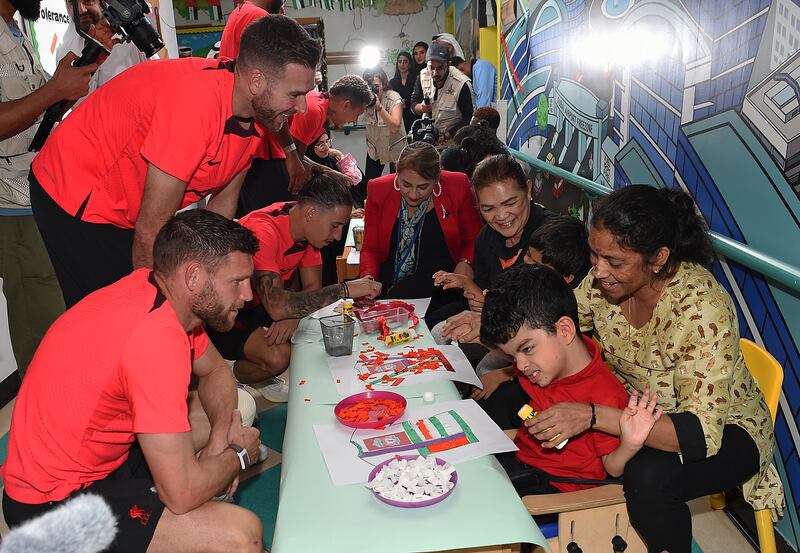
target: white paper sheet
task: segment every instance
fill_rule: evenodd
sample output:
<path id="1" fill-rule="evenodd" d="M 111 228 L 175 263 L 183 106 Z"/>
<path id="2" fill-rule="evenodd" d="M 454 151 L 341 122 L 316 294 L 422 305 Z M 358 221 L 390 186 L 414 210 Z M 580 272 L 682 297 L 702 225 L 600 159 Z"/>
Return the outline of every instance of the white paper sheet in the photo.
<path id="1" fill-rule="evenodd" d="M 490 454 L 517 450 L 515 444 L 505 434 L 473 400 L 461 400 L 417 407 L 407 411 L 402 418 L 383 430 L 350 428 L 338 423 L 314 426 L 314 431 L 334 485 L 346 485 L 366 482 L 370 471 L 378 464 L 396 455 L 414 455 L 419 454 L 434 455 L 455 464 Z M 441 451 L 429 451 L 424 444 L 429 441 L 436 443 L 428 447 L 434 448 L 449 441 L 454 447 Z M 392 448 L 396 451 L 377 453 L 386 448 Z M 426 432 L 431 438 L 425 438 Z"/>
<path id="2" fill-rule="evenodd" d="M 340 299 L 333 303 L 314 312 L 309 315 L 312 318 L 317 319 L 328 316 L 331 316 L 341 312 L 341 306 L 344 301 Z"/>
<path id="3" fill-rule="evenodd" d="M 438 353 L 438 365 L 434 370 L 421 369 L 417 365 L 416 360 L 403 355 L 420 350 L 413 343 L 397 344 L 386 351 L 390 356 L 379 365 L 371 366 L 370 362 L 376 360 L 379 350 L 368 351 L 370 346 L 365 346 L 363 341 L 356 346 L 359 351 L 349 356 L 327 358 L 328 365 L 338 393 L 342 395 L 349 395 L 370 390 L 394 390 L 399 387 L 437 380 L 450 380 L 463 382 L 482 388 L 480 380 L 464 354 L 458 346 L 445 345 L 433 347 Z M 361 354 L 369 358 L 365 360 L 360 358 Z"/>
<path id="4" fill-rule="evenodd" d="M 352 248 L 349 253 L 347 258 L 346 263 L 350 265 L 360 265 L 360 251 L 358 251 L 354 248 Z"/>

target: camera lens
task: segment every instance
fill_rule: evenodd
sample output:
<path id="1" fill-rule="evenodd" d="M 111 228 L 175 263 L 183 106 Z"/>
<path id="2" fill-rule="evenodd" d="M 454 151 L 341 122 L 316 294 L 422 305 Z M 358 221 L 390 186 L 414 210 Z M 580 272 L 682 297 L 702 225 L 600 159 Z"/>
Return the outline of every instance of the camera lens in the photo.
<path id="1" fill-rule="evenodd" d="M 164 44 L 160 37 L 145 18 L 141 17 L 129 27 L 131 40 L 146 57 L 151 57 L 163 48 Z"/>

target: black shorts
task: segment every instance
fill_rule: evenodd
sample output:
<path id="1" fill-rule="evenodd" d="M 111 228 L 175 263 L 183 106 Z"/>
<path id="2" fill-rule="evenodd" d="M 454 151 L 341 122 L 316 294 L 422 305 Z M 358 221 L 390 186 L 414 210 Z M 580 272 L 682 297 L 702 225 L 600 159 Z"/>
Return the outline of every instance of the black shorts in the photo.
<path id="1" fill-rule="evenodd" d="M 140 447 L 135 443 L 127 459 L 119 468 L 104 479 L 95 482 L 79 491 L 74 492 L 70 497 L 88 493 L 96 494 L 107 502 L 118 521 L 118 533 L 108 553 L 142 553 L 146 552 L 165 507 L 154 490 L 154 484 Z M 27 504 L 18 502 L 10 498 L 4 491 L 2 501 L 3 513 L 7 524 L 12 529 L 26 521 L 60 506 L 65 500 L 40 504 Z"/>
<path id="2" fill-rule="evenodd" d="M 241 309 L 238 313 L 232 330 L 228 332 L 218 332 L 206 326 L 206 332 L 214 345 L 224 359 L 233 360 L 245 359 L 244 348 L 245 343 L 253 331 L 261 327 L 269 327 L 273 322 L 262 305 L 251 308 Z"/>

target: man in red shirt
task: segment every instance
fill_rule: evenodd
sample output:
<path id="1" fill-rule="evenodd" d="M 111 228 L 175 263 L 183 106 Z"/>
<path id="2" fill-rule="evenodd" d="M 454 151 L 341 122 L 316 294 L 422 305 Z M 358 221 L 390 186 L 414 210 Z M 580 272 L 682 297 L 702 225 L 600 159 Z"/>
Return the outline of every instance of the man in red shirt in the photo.
<path id="1" fill-rule="evenodd" d="M 581 335 L 578 324 L 577 302 L 572 291 L 561 275 L 545 265 L 522 265 L 510 269 L 499 275 L 487 293 L 481 316 L 481 341 L 488 347 L 498 347 L 516 363 L 520 395 L 519 405 L 508 405 L 509 409 L 517 410 L 527 403 L 538 413 L 557 403 L 574 401 L 610 405 L 624 410 L 620 418 L 621 438 L 588 428 L 562 445 L 559 435 L 533 436 L 526 425 L 521 426 L 514 440 L 520 450 L 515 453 L 497 456 L 520 495 L 579 490 L 606 479 L 608 474 L 617 478 L 622 474 L 625 464 L 640 450 L 663 409 L 656 407 L 656 395 L 630 398 L 619 380 L 603 362 L 600 348 L 590 339 Z"/>
<path id="2" fill-rule="evenodd" d="M 253 234 L 236 223 L 208 210 L 188 210 L 167 221 L 154 241 L 154 270 L 142 268 L 87 297 L 55 321 L 36 352 L 17 398 L 11 424 L 8 459 L 2 468 L 4 517 L 11 528 L 52 508 L 68 498 L 83 493 L 97 493 L 109 503 L 119 523 L 113 551 L 131 552 L 160 551 L 263 551 L 261 522 L 252 512 L 228 503 L 210 501 L 213 496 L 235 489 L 240 472 L 259 456 L 258 430 L 243 427 L 236 406 L 237 389 L 231 371 L 204 333 L 203 325 L 220 330 L 231 329 L 238 309 L 251 299 L 252 257 L 259 247 Z M 204 411 L 211 424 L 210 435 L 192 424 L 195 407 Z M 190 378 L 197 378 L 197 392 L 189 392 Z M 204 446 L 199 458 L 195 450 Z"/>
<path id="3" fill-rule="evenodd" d="M 234 373 L 240 382 L 251 384 L 271 402 L 288 401 L 288 387 L 279 376 L 289 367 L 291 348 L 290 340 L 301 318 L 344 297 L 372 299 L 382 290 L 380 283 L 371 279 L 360 279 L 323 288 L 320 249 L 334 241 L 339 240 L 350 219 L 352 204 L 347 178 L 335 171 L 315 171 L 299 193 L 297 202 L 277 203 L 255 211 L 240 219 L 239 223 L 254 233 L 259 243 L 259 250 L 254 259 L 253 285 L 258 297 L 239 312 L 233 329 L 225 334 L 210 330 L 209 335 L 224 358 L 235 360 Z M 298 269 L 303 288 L 302 292 L 291 291 L 286 285 Z"/>
<path id="4" fill-rule="evenodd" d="M 162 225 L 177 210 L 212 194 L 208 208 L 232 218 L 244 175 L 266 131 L 279 131 L 290 115 L 305 111 L 305 95 L 312 87 L 322 48 L 295 21 L 282 16 L 266 16 L 247 28 L 242 37 L 240 56 L 235 63 L 193 58 L 155 61 L 133 67 L 94 92 L 54 131 L 34 161 L 30 178 L 33 212 L 69 307 L 87 294 L 128 274 L 132 269 L 152 266 L 152 241 Z"/>
<path id="5" fill-rule="evenodd" d="M 306 96 L 306 112 L 292 116 L 289 125 L 278 133 L 277 141 L 284 151 L 279 153 L 273 139 L 266 144 L 264 150 L 270 150 L 279 156 L 284 152 L 286 172 L 282 172 L 283 166 L 277 171 L 258 161 L 249 172 L 242 188 L 239 215 L 276 202 L 289 200 L 293 194 L 298 192 L 306 176 L 302 161 L 309 147 L 326 131 L 326 124 L 338 129 L 349 123 L 355 123 L 371 101 L 374 96 L 367 83 L 358 75 L 344 75 L 331 86 L 329 93 L 310 91 Z M 301 167 L 301 179 L 295 179 L 295 167 Z M 264 181 L 277 182 L 274 186 L 264 187 Z M 286 182 L 286 173 L 290 181 L 288 188 L 279 183 Z"/>

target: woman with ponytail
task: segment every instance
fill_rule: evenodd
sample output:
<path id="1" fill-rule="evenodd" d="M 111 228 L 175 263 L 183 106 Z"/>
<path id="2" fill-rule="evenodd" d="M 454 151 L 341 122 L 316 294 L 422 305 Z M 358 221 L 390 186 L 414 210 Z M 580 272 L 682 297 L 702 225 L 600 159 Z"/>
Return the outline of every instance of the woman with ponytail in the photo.
<path id="1" fill-rule="evenodd" d="M 582 332 L 592 332 L 603 348 L 606 362 L 632 394 L 654 391 L 665 413 L 655 424 L 643 449 L 625 466 L 624 487 L 630 519 L 652 552 L 689 553 L 691 549 L 691 517 L 686 501 L 743 485 L 744 496 L 756 509 L 781 508 L 784 499 L 780 481 L 772 465 L 773 424 L 762 394 L 748 371 L 739 348 L 738 318 L 730 297 L 708 269 L 713 258 L 705 220 L 697 213 L 691 196 L 679 190 L 633 185 L 616 191 L 599 202 L 591 222 L 589 240 L 593 269 L 576 291 Z M 611 407 L 579 403 L 560 403 L 539 414 L 527 428 L 548 447 L 591 428 L 618 436 L 620 411 Z"/>

